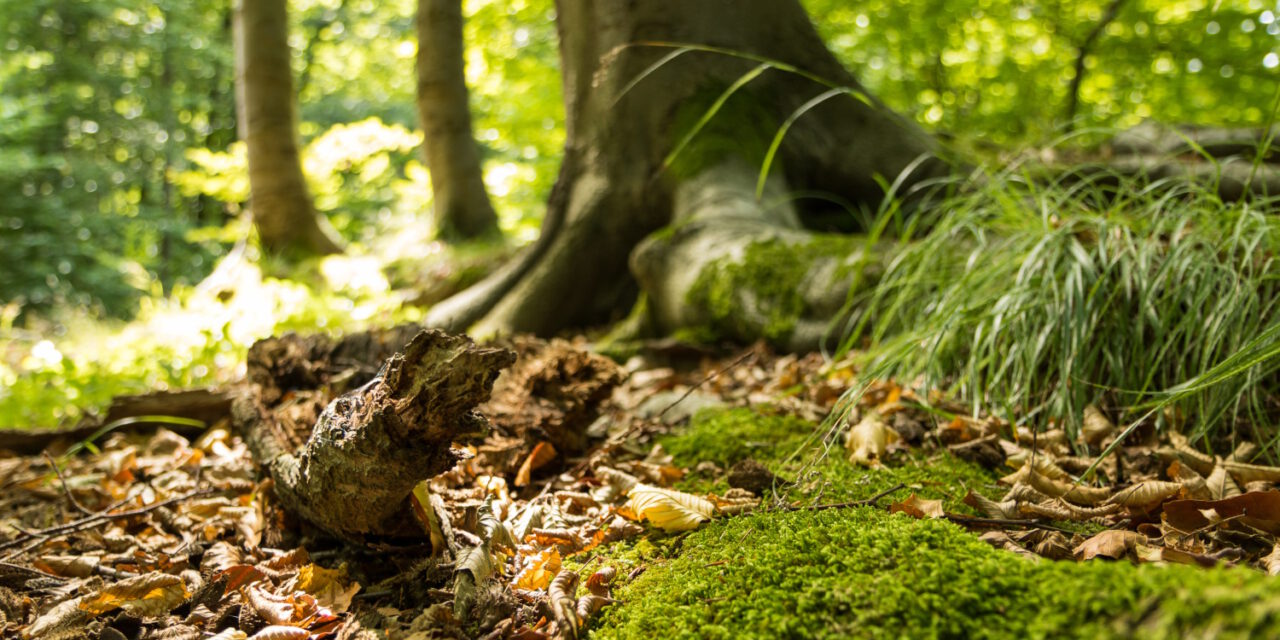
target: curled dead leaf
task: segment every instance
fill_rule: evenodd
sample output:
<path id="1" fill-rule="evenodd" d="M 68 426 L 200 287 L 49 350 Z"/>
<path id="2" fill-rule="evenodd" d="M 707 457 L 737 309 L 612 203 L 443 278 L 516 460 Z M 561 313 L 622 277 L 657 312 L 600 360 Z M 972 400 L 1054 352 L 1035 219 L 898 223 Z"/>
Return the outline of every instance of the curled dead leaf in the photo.
<path id="1" fill-rule="evenodd" d="M 1261 559 L 1261 564 L 1269 576 L 1275 576 L 1280 575 L 1280 544 L 1276 544 L 1268 555 Z"/>
<path id="2" fill-rule="evenodd" d="M 1179 531 L 1190 533 L 1227 520 L 1239 520 L 1240 524 L 1275 535 L 1280 535 L 1280 492 L 1276 491 L 1247 493 L 1215 501 L 1185 500 L 1170 501 L 1164 505 L 1162 518 L 1164 523 Z"/>
<path id="3" fill-rule="evenodd" d="M 1152 507 L 1177 494 L 1182 488 L 1181 483 L 1149 480 L 1138 483 L 1119 491 L 1105 502 L 1112 504 L 1116 504 L 1129 508 L 1143 508 Z"/>
<path id="4" fill-rule="evenodd" d="M 1095 506 L 1104 502 L 1110 497 L 1111 493 L 1109 489 L 1083 486 L 1060 480 L 1055 480 L 1041 474 L 1029 470 L 1026 476 L 1027 482 L 1036 490 L 1053 497 L 1062 499 L 1081 506 Z"/>
<path id="5" fill-rule="evenodd" d="M 263 628 L 253 635 L 249 637 L 249 640 L 304 640 L 311 636 L 311 632 L 305 629 L 299 627 L 283 625 L 271 625 Z"/>
<path id="6" fill-rule="evenodd" d="M 530 483 L 532 472 L 546 465 L 556 457 L 557 453 L 551 442 L 541 441 L 534 446 L 521 465 L 514 481 L 516 487 L 526 486 Z"/>
<path id="7" fill-rule="evenodd" d="M 516 576 L 514 583 L 515 588 L 527 590 L 537 590 L 546 589 L 552 580 L 561 569 L 562 557 L 557 549 L 552 548 L 544 550 L 525 560 L 526 564 Z"/>
<path id="8" fill-rule="evenodd" d="M 1085 443 L 1091 446 L 1098 445 L 1115 431 L 1115 425 L 1094 405 L 1088 405 L 1084 411 L 1081 435 Z"/>
<path id="9" fill-rule="evenodd" d="M 1191 446 L 1185 435 L 1177 432 L 1170 432 L 1167 436 L 1177 455 L 1178 459 L 1202 475 L 1208 475 L 1213 471 L 1217 462 L 1214 457 L 1200 451 Z"/>
<path id="10" fill-rule="evenodd" d="M 609 595 L 612 581 L 616 575 L 616 569 L 611 566 L 607 566 L 598 570 L 589 576 L 585 584 L 587 590 L 593 594 L 601 596 L 605 596 Z"/>
<path id="11" fill-rule="evenodd" d="M 1237 484 L 1246 484 L 1252 482 L 1280 482 L 1280 467 L 1261 466 L 1228 460 L 1221 465 Z"/>
<path id="12" fill-rule="evenodd" d="M 897 442 L 901 436 L 893 429 L 875 412 L 870 412 L 850 430 L 846 443 L 851 462 L 863 466 L 878 467 L 882 465 L 882 460 L 887 451 L 889 445 Z"/>
<path id="13" fill-rule="evenodd" d="M 579 579 L 578 573 L 563 569 L 551 582 L 548 591 L 548 599 L 553 615 L 563 637 L 569 640 L 577 640 L 580 622 L 577 613 L 577 602 L 575 597 Z"/>
<path id="14" fill-rule="evenodd" d="M 1205 481 L 1212 499 L 1219 500 L 1241 495 L 1241 492 L 1238 486 L 1223 466 L 1217 465 L 1211 471 Z"/>
<path id="15" fill-rule="evenodd" d="M 971 506 L 986 517 L 1006 519 L 1018 517 L 1018 503 L 1013 500 L 1008 500 L 997 502 L 970 490 L 963 499 L 964 504 Z"/>

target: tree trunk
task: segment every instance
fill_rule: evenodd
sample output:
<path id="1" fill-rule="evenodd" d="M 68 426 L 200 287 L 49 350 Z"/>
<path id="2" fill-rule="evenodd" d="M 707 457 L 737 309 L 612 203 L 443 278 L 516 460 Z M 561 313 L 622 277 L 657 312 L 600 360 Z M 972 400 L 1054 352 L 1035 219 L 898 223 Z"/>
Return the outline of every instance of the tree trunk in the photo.
<path id="1" fill-rule="evenodd" d="M 418 51 L 417 60 L 418 113 L 424 133 L 423 154 L 430 173 L 433 193 L 433 214 L 437 233 L 445 239 L 467 239 L 497 233 L 497 218 L 484 187 L 478 147 L 474 139 L 465 76 L 462 6 L 460 0 L 419 0 L 417 18 Z"/>
<path id="2" fill-rule="evenodd" d="M 286 0 L 236 0 L 234 38 L 236 61 L 236 90 L 239 133 L 247 148 L 253 219 L 263 248 L 269 252 L 295 256 L 337 253 L 341 250 L 329 231 L 324 229 L 312 203 L 302 171 L 296 136 L 294 95 L 290 62 Z"/>
<path id="3" fill-rule="evenodd" d="M 854 203 L 876 203 L 885 196 L 877 177 L 892 181 L 902 173 L 905 187 L 947 171 L 931 138 L 869 97 L 864 101 L 842 95 L 821 102 L 796 120 L 782 143 L 764 200 L 755 198 L 755 178 L 770 140 L 786 118 L 831 88 L 809 77 L 862 92 L 856 81 L 827 50 L 797 0 L 646 0 L 560 0 L 557 4 L 567 117 L 564 159 L 538 242 L 519 260 L 475 288 L 435 307 L 427 323 L 459 329 L 474 324 L 476 333 L 528 331 L 546 334 L 568 327 L 608 321 L 643 289 L 665 331 L 709 317 L 706 313 L 683 314 L 676 308 L 693 302 L 702 254 L 679 247 L 712 248 L 730 260 L 742 257 L 750 246 L 786 236 L 787 244 L 810 241 L 798 222 L 795 204 L 774 205 L 801 192 L 818 192 Z M 803 74 L 768 68 L 732 97 L 669 168 L 663 162 L 680 138 L 721 93 L 759 64 L 741 55 L 765 58 L 798 67 Z M 675 50 L 652 42 L 689 43 L 738 52 L 739 56 L 692 50 L 654 69 L 652 65 Z M 648 257 L 632 252 L 646 237 L 668 225 L 677 227 L 647 244 Z M 772 327 L 776 341 L 793 347 L 795 327 Z M 694 263 L 656 258 L 659 247 L 664 256 L 698 256 Z M 814 314 L 832 313 L 824 301 L 812 308 Z"/>

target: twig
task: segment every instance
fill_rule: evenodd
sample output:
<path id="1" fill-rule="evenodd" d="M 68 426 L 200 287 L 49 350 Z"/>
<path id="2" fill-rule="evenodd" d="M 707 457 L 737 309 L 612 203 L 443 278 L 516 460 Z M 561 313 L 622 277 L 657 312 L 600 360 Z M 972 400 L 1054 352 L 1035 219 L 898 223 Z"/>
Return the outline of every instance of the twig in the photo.
<path id="1" fill-rule="evenodd" d="M 1011 519 L 967 516 L 955 514 L 946 514 L 944 518 L 956 524 L 967 526 L 982 526 L 1004 528 L 1016 527 L 1021 528 L 1035 528 L 1059 532 L 1066 534 L 1074 534 L 1074 531 L 1053 525 L 1045 524 L 1033 519 Z"/>
<path id="2" fill-rule="evenodd" d="M 655 419 L 660 422 L 663 416 L 670 410 L 682 402 L 694 392 L 710 381 L 740 365 L 748 359 L 756 354 L 755 350 L 750 350 L 732 362 L 718 370 L 708 375 L 696 384 L 691 387 L 682 395 L 666 407 L 657 415 Z"/>
<path id="3" fill-rule="evenodd" d="M 85 515 L 94 515 L 94 513 L 79 503 L 74 496 L 59 466 L 49 453 L 46 450 L 43 455 L 48 464 L 54 469 L 64 494 L 71 506 L 76 510 Z"/>
<path id="4" fill-rule="evenodd" d="M 140 508 L 114 513 L 109 512 L 112 507 L 77 520 L 21 535 L 14 539 L 0 544 L 0 551 L 20 546 L 34 539 L 46 540 L 53 537 L 81 531 L 109 522 L 139 516 L 169 505 L 219 492 L 222 489 L 206 488 L 157 502 Z"/>

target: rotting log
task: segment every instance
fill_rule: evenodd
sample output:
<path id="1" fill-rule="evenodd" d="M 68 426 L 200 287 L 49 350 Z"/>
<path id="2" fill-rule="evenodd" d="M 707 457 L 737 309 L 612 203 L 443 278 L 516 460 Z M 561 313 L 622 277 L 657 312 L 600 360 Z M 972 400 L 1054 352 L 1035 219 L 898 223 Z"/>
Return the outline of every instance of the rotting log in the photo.
<path id="1" fill-rule="evenodd" d="M 516 355 L 507 349 L 477 347 L 469 338 L 427 330 L 416 335 L 401 352 L 391 356 L 371 381 L 327 403 L 305 442 L 296 447 L 257 394 L 250 394 L 233 404 L 233 417 L 256 459 L 268 469 L 274 481 L 274 492 L 281 506 L 317 526 L 344 539 L 360 541 L 412 533 L 411 512 L 406 502 L 416 483 L 450 469 L 460 456 L 450 443 L 486 432 L 488 422 L 474 408 L 488 398 L 499 372 L 513 363 Z"/>

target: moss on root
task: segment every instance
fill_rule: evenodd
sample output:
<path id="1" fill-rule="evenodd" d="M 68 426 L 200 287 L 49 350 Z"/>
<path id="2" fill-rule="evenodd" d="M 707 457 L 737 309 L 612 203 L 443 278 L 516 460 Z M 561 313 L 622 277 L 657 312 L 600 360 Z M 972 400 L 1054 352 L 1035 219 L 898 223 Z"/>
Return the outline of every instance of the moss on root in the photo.
<path id="1" fill-rule="evenodd" d="M 818 258 L 846 258 L 856 253 L 859 241 L 856 237 L 830 234 L 815 234 L 809 242 L 797 243 L 779 239 L 759 240 L 748 245 L 740 260 L 726 258 L 714 262 L 703 268 L 687 294 L 686 302 L 694 308 L 701 309 L 707 314 L 707 328 L 713 335 L 750 342 L 761 337 L 776 345 L 786 345 L 799 319 L 814 314 L 803 294 L 807 279 Z"/>
<path id="2" fill-rule="evenodd" d="M 585 575 L 603 563 L 617 567 L 621 576 L 641 566 L 646 571 L 614 594 L 624 603 L 605 610 L 593 625 L 592 638 L 705 638 L 912 637 L 973 638 L 1144 637 L 1150 638 L 1275 636 L 1280 633 L 1280 584 L 1254 571 L 1111 563 L 1031 562 L 983 543 L 975 535 L 945 521 L 917 520 L 870 507 L 819 511 L 766 512 L 716 520 L 689 534 L 652 536 L 604 548 L 601 557 L 579 568 Z M 685 430 L 662 440 L 681 466 L 708 460 L 724 467 L 749 456 L 791 479 L 805 464 L 786 460 L 817 426 L 795 418 L 747 409 L 701 411 Z M 823 503 L 863 498 L 901 482 L 923 497 L 943 499 L 949 511 L 963 511 L 961 486 L 996 493 L 992 473 L 946 455 L 907 454 L 878 471 L 850 466 L 838 448 L 814 467 L 819 479 L 803 481 L 788 491 L 790 499 L 812 499 L 819 490 Z M 723 489 L 718 480 L 694 478 L 686 482 L 686 490 Z"/>

